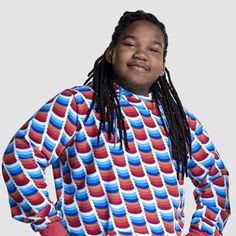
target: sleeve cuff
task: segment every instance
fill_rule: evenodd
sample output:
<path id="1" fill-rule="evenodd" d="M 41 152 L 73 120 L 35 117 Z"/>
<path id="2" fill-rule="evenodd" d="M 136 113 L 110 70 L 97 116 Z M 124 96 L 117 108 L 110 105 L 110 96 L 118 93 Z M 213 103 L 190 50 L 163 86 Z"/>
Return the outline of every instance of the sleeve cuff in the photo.
<path id="1" fill-rule="evenodd" d="M 49 224 L 46 228 L 40 231 L 39 231 L 41 235 L 42 236 L 56 236 L 54 235 L 61 236 L 65 236 L 67 232 L 65 228 L 64 228 L 60 222 L 56 221 L 57 222 L 53 222 Z"/>
<path id="2" fill-rule="evenodd" d="M 195 229 L 191 229 L 190 232 L 185 236 L 210 236 L 208 233 L 200 231 Z"/>

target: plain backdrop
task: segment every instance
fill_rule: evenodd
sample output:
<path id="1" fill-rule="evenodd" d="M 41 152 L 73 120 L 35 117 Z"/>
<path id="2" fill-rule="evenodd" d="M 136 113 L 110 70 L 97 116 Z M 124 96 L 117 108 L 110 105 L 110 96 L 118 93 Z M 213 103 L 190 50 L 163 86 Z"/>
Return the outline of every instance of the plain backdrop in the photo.
<path id="1" fill-rule="evenodd" d="M 230 173 L 230 191 L 232 214 L 225 228 L 224 235 L 229 236 L 235 236 L 234 230 L 236 201 L 236 188 L 235 119 L 236 115 L 235 108 L 236 95 L 235 86 L 236 75 L 235 71 L 236 39 L 235 25 L 236 19 L 234 1 L 201 0 L 195 1 L 184 0 L 176 1 L 167 0 L 163 1 L 131 1 L 60 1 L 32 1 L 5 1 L 1 0 L 0 5 L 0 103 L 1 110 L 0 121 L 0 150 L 1 158 L 10 139 L 23 123 L 47 101 L 63 89 L 83 84 L 96 58 L 102 54 L 109 43 L 114 28 L 124 11 L 141 9 L 154 14 L 166 25 L 169 41 L 169 46 L 166 65 L 171 72 L 173 82 L 184 105 L 201 120 L 222 157 Z M 0 235 L 19 236 L 17 235 L 31 236 L 36 235 L 28 225 L 16 221 L 11 218 L 8 202 L 8 196 L 2 176 L 0 176 Z M 186 196 L 186 204 L 185 208 L 186 222 L 184 231 L 186 234 L 195 206 L 192 195 L 193 187 L 190 181 L 186 180 L 185 188 Z M 55 198 L 50 169 L 47 169 L 47 176 L 50 192 L 53 200 Z"/>

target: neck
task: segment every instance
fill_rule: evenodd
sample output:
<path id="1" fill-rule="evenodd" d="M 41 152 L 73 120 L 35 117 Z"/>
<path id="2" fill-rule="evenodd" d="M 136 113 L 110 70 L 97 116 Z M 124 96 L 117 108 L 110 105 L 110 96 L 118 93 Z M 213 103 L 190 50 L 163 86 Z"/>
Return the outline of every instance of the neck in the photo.
<path id="1" fill-rule="evenodd" d="M 114 82 L 124 89 L 134 94 L 139 95 L 147 96 L 150 92 L 150 88 L 149 87 L 135 86 L 130 86 L 126 84 L 114 80 Z"/>

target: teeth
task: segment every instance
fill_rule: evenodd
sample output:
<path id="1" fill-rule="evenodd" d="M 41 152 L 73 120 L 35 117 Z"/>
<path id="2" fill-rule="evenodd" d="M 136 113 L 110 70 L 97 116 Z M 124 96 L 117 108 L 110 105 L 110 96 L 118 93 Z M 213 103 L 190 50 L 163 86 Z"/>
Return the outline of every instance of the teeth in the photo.
<path id="1" fill-rule="evenodd" d="M 137 69 L 139 71 L 146 71 L 145 68 L 137 66 L 133 66 L 133 68 Z"/>

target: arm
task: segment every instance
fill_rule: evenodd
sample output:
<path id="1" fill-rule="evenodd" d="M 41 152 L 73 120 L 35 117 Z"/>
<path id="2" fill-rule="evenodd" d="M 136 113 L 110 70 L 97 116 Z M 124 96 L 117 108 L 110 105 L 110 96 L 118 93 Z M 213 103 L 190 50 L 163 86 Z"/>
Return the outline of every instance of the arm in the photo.
<path id="1" fill-rule="evenodd" d="M 200 232 L 204 235 L 212 235 L 217 236 L 222 234 L 223 229 L 230 214 L 230 208 L 228 190 L 228 172 L 214 145 L 210 139 L 206 131 L 198 119 L 191 114 L 187 112 L 187 118 L 190 126 L 192 137 L 192 158 L 188 160 L 188 174 L 190 178 L 195 186 L 194 197 L 197 205 L 195 213 L 193 215 L 190 227 L 190 233 L 187 235 L 201 235 Z"/>
<path id="2" fill-rule="evenodd" d="M 57 232 L 57 236 L 65 236 L 66 231 L 60 223 L 62 216 L 61 212 L 55 209 L 53 202 L 49 199 L 49 195 L 46 188 L 45 175 L 45 169 L 58 158 L 66 147 L 68 143 L 74 136 L 77 125 L 77 119 L 76 102 L 73 94 L 73 90 L 65 90 L 45 104 L 16 134 L 10 142 L 4 154 L 2 165 L 2 172 L 9 194 L 9 201 L 13 218 L 23 222 L 30 223 L 33 229 L 40 232 L 44 236 L 51 235 L 51 231 Z"/>

